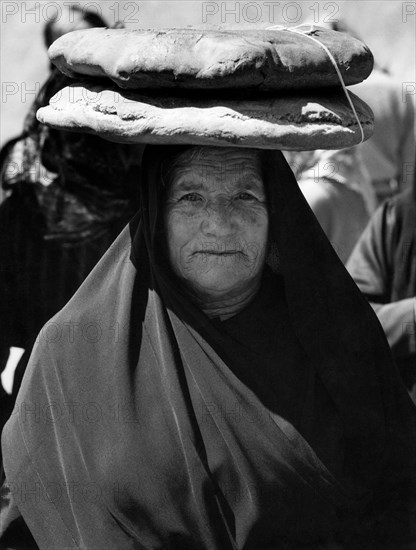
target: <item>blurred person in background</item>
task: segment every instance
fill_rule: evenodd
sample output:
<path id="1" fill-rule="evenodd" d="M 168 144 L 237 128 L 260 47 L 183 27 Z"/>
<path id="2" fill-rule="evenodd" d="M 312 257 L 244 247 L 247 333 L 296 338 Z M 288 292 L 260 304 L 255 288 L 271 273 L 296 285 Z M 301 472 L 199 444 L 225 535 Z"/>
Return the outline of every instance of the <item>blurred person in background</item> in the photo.
<path id="1" fill-rule="evenodd" d="M 0 432 L 11 411 L 34 342 L 43 325 L 66 303 L 138 208 L 137 185 L 141 148 L 110 143 L 94 136 L 53 130 L 36 121 L 36 112 L 40 107 L 48 104 L 51 97 L 71 81 L 51 67 L 51 74 L 37 96 L 25 120 L 22 134 L 6 143 L 0 153 L 0 179 L 6 198 L 0 206 L 0 373 L 7 366 L 11 346 L 25 349 L 15 372 L 11 397 L 0 384 Z M 46 46 L 66 32 L 82 28 L 107 25 L 98 15 L 70 5 L 62 15 L 46 25 L 44 36 Z"/>
<path id="2" fill-rule="evenodd" d="M 405 93 L 404 83 L 379 66 L 376 58 L 374 70 L 366 80 L 349 88 L 373 109 L 375 120 L 373 136 L 359 146 L 365 166 L 371 178 L 371 182 L 376 195 L 378 204 L 402 191 L 411 188 L 413 175 L 415 168 L 415 117 L 414 96 Z M 343 20 L 332 25 L 334 30 L 348 33 L 361 39 Z"/>
<path id="3" fill-rule="evenodd" d="M 347 268 L 362 292 L 372 305 L 383 327 L 405 384 L 416 405 L 416 179 L 413 173 L 413 187 L 388 200 L 377 210 L 350 257 Z"/>
<path id="4" fill-rule="evenodd" d="M 63 6 L 61 7 L 61 11 L 56 13 L 54 17 L 50 18 L 44 29 L 44 42 L 47 49 L 49 48 L 51 44 L 61 36 L 75 30 L 79 30 L 98 27 L 104 27 L 108 26 L 104 19 L 96 12 L 84 9 L 74 4 L 75 5 Z"/>
<path id="5" fill-rule="evenodd" d="M 324 231 L 342 261 L 345 263 L 365 227 L 375 207 L 375 198 L 369 176 L 361 159 L 360 153 L 357 147 L 332 151 L 328 150 L 303 151 L 299 152 L 284 152 L 299 184 L 301 190 Z"/>
<path id="6" fill-rule="evenodd" d="M 61 5 L 60 10 L 48 19 L 43 31 L 43 41 L 47 50 L 53 42 L 61 36 L 72 31 L 90 28 L 101 27 L 106 27 L 108 23 L 97 13 L 74 4 L 72 5 Z M 0 204 L 8 194 L 6 190 L 0 187 Z M 49 67 L 50 71 L 53 71 L 53 66 L 50 62 Z M 4 147 L 6 150 L 10 142 L 9 141 Z M 121 26 L 117 22 L 114 27 Z"/>
<path id="7" fill-rule="evenodd" d="M 370 105 L 375 115 L 374 135 L 360 146 L 366 167 L 370 174 L 372 183 L 379 204 L 390 197 L 411 187 L 412 175 L 414 171 L 415 129 L 415 117 L 414 108 L 411 98 L 403 94 L 402 83 L 377 67 L 366 81 L 352 87 L 352 91 Z"/>

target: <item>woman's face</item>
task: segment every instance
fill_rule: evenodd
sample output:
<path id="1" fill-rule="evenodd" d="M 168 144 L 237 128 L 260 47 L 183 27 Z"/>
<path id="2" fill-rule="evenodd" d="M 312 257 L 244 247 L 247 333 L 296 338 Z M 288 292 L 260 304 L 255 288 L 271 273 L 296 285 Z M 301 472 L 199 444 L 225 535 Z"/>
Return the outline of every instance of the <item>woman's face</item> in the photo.
<path id="1" fill-rule="evenodd" d="M 169 258 L 174 271 L 199 297 L 233 297 L 247 290 L 260 277 L 266 256 L 268 231 L 268 212 L 265 192 L 255 151 L 247 149 L 223 148 L 206 148 L 199 149 L 197 154 L 176 164 L 170 178 L 165 207 L 165 225 Z"/>

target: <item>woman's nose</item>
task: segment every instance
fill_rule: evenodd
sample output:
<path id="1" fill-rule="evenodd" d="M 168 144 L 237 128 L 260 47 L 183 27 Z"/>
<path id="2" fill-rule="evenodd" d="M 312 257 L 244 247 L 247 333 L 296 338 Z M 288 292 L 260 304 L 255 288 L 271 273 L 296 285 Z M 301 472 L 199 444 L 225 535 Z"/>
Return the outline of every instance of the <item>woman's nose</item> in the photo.
<path id="1" fill-rule="evenodd" d="M 235 230 L 235 223 L 232 217 L 231 209 L 229 205 L 224 203 L 216 203 L 207 205 L 204 218 L 201 225 L 202 232 L 206 235 L 220 237 L 229 236 L 233 234 Z"/>

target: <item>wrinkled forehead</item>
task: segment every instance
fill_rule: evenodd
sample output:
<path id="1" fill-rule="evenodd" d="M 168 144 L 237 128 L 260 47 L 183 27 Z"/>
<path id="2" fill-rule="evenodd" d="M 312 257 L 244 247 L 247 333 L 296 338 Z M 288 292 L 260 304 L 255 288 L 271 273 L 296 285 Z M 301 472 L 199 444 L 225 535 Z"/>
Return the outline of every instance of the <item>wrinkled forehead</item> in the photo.
<path id="1" fill-rule="evenodd" d="M 222 184 L 228 186 L 244 181 L 249 177 L 251 181 L 257 181 L 259 186 L 263 188 L 261 173 L 259 152 L 254 149 L 211 147 L 193 147 L 172 159 L 162 172 L 165 186 L 169 188 L 184 180 L 194 179 L 209 184 Z"/>

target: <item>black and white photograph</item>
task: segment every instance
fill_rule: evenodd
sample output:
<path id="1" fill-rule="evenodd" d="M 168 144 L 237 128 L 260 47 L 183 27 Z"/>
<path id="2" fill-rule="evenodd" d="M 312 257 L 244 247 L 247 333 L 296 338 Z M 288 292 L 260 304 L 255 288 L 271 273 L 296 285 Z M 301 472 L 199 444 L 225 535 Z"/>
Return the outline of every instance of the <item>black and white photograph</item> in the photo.
<path id="1" fill-rule="evenodd" d="M 0 7 L 0 550 L 416 550 L 416 0 L 217 1 L 193 0 L 1 0 Z"/>

